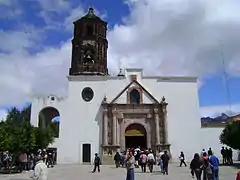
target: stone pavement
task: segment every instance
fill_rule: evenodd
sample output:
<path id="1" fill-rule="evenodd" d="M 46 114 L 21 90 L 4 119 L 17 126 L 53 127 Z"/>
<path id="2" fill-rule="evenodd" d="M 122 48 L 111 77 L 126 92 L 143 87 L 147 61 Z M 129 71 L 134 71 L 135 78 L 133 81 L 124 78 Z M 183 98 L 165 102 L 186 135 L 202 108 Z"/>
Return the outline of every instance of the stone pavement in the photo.
<path id="1" fill-rule="evenodd" d="M 116 169 L 115 167 L 111 166 L 102 166 L 100 174 L 98 172 L 91 174 L 92 166 L 86 165 L 58 165 L 52 169 L 49 169 L 49 180 L 106 180 L 124 180 L 126 172 L 124 168 L 120 168 Z M 135 179 L 138 180 L 172 180 L 176 179 L 183 180 L 191 180 L 190 171 L 188 167 L 178 167 L 178 164 L 172 163 L 169 168 L 169 176 L 162 175 L 158 172 L 158 166 L 155 167 L 155 172 L 151 174 L 147 173 L 144 174 L 140 172 L 140 168 L 135 170 Z M 237 170 L 233 168 L 229 167 L 220 167 L 220 180 L 235 180 Z M 26 173 L 10 175 L 0 175 L 0 180 L 28 180 L 32 174 L 32 172 L 28 172 Z"/>

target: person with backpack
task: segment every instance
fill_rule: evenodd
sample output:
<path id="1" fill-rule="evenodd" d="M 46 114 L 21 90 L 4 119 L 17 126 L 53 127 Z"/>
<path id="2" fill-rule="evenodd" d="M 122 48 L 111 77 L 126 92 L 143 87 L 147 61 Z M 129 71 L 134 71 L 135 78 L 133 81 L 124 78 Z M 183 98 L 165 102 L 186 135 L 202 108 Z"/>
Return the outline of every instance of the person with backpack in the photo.
<path id="1" fill-rule="evenodd" d="M 211 164 L 210 164 L 208 159 L 203 159 L 203 167 L 202 167 L 204 174 L 203 172 L 204 177 L 203 175 L 203 180 L 213 180 L 213 172 L 211 166 Z"/>
<path id="2" fill-rule="evenodd" d="M 94 168 L 92 172 L 93 173 L 97 172 L 96 171 L 97 168 L 99 173 L 100 171 L 100 163 L 101 165 L 100 156 L 99 158 L 98 153 L 95 153 L 94 164 Z"/>
<path id="3" fill-rule="evenodd" d="M 155 162 L 155 158 L 152 151 L 151 150 L 147 156 L 147 161 L 150 173 L 154 172 L 153 171 L 153 166 Z"/>
<path id="4" fill-rule="evenodd" d="M 140 162 L 141 168 L 143 173 L 146 173 L 146 168 L 147 160 L 147 156 L 145 152 L 141 152 L 140 158 Z"/>
<path id="5" fill-rule="evenodd" d="M 219 180 L 219 160 L 215 155 L 214 156 L 212 152 L 209 152 L 209 159 L 208 157 L 209 162 L 211 165 L 212 170 L 213 174 L 213 180 Z"/>

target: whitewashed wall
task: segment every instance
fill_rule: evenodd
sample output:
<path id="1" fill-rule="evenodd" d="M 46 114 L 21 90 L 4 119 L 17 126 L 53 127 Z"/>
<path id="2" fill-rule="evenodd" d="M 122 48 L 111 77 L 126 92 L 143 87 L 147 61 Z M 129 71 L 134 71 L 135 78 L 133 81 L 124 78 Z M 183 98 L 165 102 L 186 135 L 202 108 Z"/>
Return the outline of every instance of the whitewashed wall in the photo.
<path id="1" fill-rule="evenodd" d="M 55 101 L 48 99 L 38 99 L 34 101 L 32 106 L 31 121 L 34 125 L 38 125 L 38 114 L 42 108 L 49 106 L 54 107 L 59 110 L 61 119 L 60 124 L 60 137 L 50 146 L 58 148 L 58 163 L 82 163 L 82 144 L 87 143 L 91 144 L 91 154 L 93 159 L 94 152 L 100 153 L 100 146 L 102 142 L 102 113 L 101 104 L 104 97 L 106 96 L 109 103 L 130 83 L 130 75 L 136 74 L 138 82 L 146 88 L 159 102 L 164 95 L 166 99 L 168 114 L 167 122 L 168 128 L 168 138 L 171 145 L 171 150 L 174 160 L 178 159 L 180 151 L 184 151 L 186 155 L 187 160 L 190 160 L 195 152 L 200 152 L 202 148 L 212 147 L 217 154 L 222 145 L 218 144 L 219 129 L 202 129 L 201 127 L 199 110 L 198 97 L 196 78 L 177 77 L 169 77 L 168 79 L 160 77 L 142 77 L 142 72 L 138 69 L 128 69 L 126 72 L 126 78 L 118 77 L 97 77 L 93 76 L 69 77 L 69 87 L 68 98 Z M 82 98 L 82 90 L 86 87 L 91 87 L 94 92 L 94 97 L 92 101 L 86 103 Z M 127 103 L 127 95 L 125 92 L 117 101 L 117 103 Z M 152 103 L 150 98 L 146 95 L 143 95 L 143 103 Z"/>

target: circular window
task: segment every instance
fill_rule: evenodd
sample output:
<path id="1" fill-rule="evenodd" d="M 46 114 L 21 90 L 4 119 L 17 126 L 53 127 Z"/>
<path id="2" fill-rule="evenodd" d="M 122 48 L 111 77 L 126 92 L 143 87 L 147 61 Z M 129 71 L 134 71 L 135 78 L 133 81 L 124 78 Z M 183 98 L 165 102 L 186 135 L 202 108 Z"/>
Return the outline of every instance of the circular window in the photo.
<path id="1" fill-rule="evenodd" d="M 87 87 L 83 89 L 82 92 L 82 96 L 83 100 L 87 101 L 88 102 L 92 100 L 94 95 L 94 94 L 93 90 L 89 87 Z"/>

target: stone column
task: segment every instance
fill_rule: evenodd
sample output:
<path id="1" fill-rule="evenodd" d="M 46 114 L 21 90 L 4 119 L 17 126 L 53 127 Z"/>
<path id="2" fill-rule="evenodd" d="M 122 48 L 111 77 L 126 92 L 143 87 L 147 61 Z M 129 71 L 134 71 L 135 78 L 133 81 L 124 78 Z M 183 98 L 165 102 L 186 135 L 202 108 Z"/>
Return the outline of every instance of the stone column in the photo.
<path id="1" fill-rule="evenodd" d="M 152 148 L 151 145 L 151 129 L 149 121 L 147 124 L 147 148 Z"/>
<path id="2" fill-rule="evenodd" d="M 116 141 L 117 145 L 120 145 L 120 123 L 119 125 L 120 119 L 117 119 L 116 128 L 116 136 L 117 140 Z"/>
<path id="3" fill-rule="evenodd" d="M 103 136 L 103 145 L 107 146 L 108 144 L 108 119 L 107 110 L 108 109 L 104 110 L 104 114 L 103 125 L 104 126 L 103 131 L 104 135 Z"/>
<path id="4" fill-rule="evenodd" d="M 164 134 L 165 138 L 164 140 L 165 144 L 169 144 L 168 139 L 168 132 L 167 117 L 167 107 L 168 103 L 166 103 L 166 100 L 164 96 L 163 96 L 161 101 L 162 113 L 163 113 L 162 116 L 164 124 Z"/>
<path id="5" fill-rule="evenodd" d="M 160 145 L 160 140 L 159 125 L 159 118 L 158 109 L 154 109 L 155 116 L 155 120 L 156 132 L 156 145 Z"/>
<path id="6" fill-rule="evenodd" d="M 121 151 L 124 151 L 125 149 L 125 130 L 124 125 L 123 114 L 120 114 L 119 121 L 120 131 L 120 135 L 119 139 L 120 143 L 120 147 Z"/>
<path id="7" fill-rule="evenodd" d="M 113 113 L 113 138 L 112 136 L 113 140 L 113 145 L 117 145 L 117 136 L 116 138 L 117 132 L 116 133 L 117 124 L 117 120 L 116 113 Z"/>
<path id="8" fill-rule="evenodd" d="M 167 113 L 166 106 L 164 106 L 163 109 L 163 118 L 165 133 L 165 144 L 169 144 L 168 139 L 168 132 L 167 117 Z"/>

